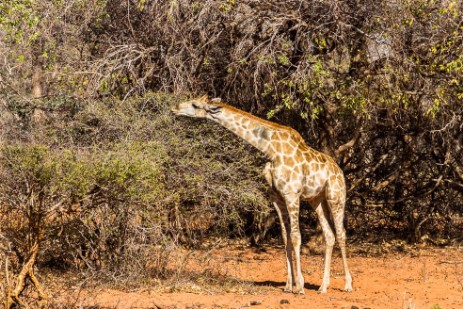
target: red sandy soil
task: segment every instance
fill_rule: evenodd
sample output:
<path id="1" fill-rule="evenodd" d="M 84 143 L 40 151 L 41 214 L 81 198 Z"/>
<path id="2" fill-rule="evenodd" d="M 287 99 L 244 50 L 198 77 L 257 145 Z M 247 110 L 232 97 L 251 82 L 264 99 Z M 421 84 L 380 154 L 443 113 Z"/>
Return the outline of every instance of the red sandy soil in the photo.
<path id="1" fill-rule="evenodd" d="M 372 249 L 351 250 L 349 261 L 354 281 L 354 291 L 350 293 L 343 292 L 344 280 L 341 259 L 336 251 L 333 259 L 331 283 L 327 294 L 320 295 L 316 292 L 321 281 L 323 262 L 323 255 L 303 254 L 302 264 L 305 281 L 305 295 L 286 294 L 282 291 L 285 283 L 286 273 L 283 248 L 267 247 L 263 250 L 248 248 L 225 248 L 206 251 L 189 252 L 189 260 L 197 262 L 188 263 L 183 270 L 204 272 L 205 268 L 210 269 L 212 285 L 197 283 L 182 283 L 171 292 L 154 287 L 133 291 L 123 291 L 111 289 L 99 289 L 72 291 L 65 292 L 60 298 L 79 306 L 95 306 L 106 308 L 272 308 L 343 308 L 351 309 L 360 308 L 442 309 L 463 308 L 463 248 L 416 248 L 398 252 L 394 250 L 372 252 Z M 213 286 L 214 275 L 237 279 L 236 283 L 229 286 L 224 283 Z"/>

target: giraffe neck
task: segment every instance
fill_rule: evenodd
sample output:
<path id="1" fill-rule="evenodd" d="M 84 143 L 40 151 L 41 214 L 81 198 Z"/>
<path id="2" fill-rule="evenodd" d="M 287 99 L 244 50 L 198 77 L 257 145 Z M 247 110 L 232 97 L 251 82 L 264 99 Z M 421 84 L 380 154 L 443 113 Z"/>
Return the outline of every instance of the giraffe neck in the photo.
<path id="1" fill-rule="evenodd" d="M 287 130 L 288 128 L 257 117 L 248 113 L 242 111 L 223 103 L 219 104 L 222 108 L 220 113 L 209 115 L 209 119 L 213 120 L 243 139 L 262 152 L 267 155 L 270 159 L 274 159 L 277 154 L 273 146 L 276 136 L 280 135 L 280 131 Z"/>

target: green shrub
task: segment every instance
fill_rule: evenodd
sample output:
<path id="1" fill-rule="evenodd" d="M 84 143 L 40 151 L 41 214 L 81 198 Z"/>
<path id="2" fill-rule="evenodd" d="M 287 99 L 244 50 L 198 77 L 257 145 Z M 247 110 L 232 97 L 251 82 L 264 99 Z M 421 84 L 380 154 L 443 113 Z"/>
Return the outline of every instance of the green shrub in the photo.
<path id="1" fill-rule="evenodd" d="M 86 273 L 112 278 L 166 277 L 169 254 L 177 245 L 200 246 L 209 237 L 243 237 L 251 235 L 256 228 L 254 223 L 256 214 L 269 212 L 266 190 L 260 169 L 264 162 L 260 154 L 222 128 L 210 123 L 174 118 L 169 111 L 177 100 L 167 95 L 150 94 L 142 98 L 133 98 L 124 102 L 112 99 L 79 103 L 79 110 L 64 110 L 59 106 L 40 101 L 24 103 L 24 125 L 19 129 L 24 138 L 17 140 L 14 134 L 2 135 L 0 168 L 2 180 L 0 184 L 0 200 L 2 219 L 1 231 L 13 244 L 32 236 L 40 240 L 39 262 L 54 267 L 75 267 Z M 43 122 L 32 117 L 37 109 L 43 112 Z M 24 256 L 28 249 L 19 247 L 18 252 Z"/>

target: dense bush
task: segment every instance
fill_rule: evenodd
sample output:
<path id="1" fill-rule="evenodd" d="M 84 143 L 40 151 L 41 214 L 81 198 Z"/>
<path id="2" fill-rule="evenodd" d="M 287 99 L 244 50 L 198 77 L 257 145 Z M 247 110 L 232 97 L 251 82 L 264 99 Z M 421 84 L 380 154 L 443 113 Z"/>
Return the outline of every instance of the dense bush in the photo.
<path id="1" fill-rule="evenodd" d="M 255 219 L 262 213 L 269 213 L 269 208 L 259 169 L 263 159 L 243 143 L 221 128 L 202 122 L 174 118 L 169 110 L 178 100 L 166 95 L 147 94 L 142 98 L 135 98 L 124 102 L 112 99 L 82 103 L 79 108 L 65 108 L 51 100 L 28 102 L 19 111 L 6 104 L 2 109 L 2 143 L 0 147 L 0 204 L 2 245 L 13 248 L 10 255 L 12 269 L 21 269 L 32 255 L 42 265 L 67 269 L 74 268 L 90 275 L 101 277 L 130 279 L 143 277 L 162 278 L 167 275 L 167 264 L 170 252 L 178 245 L 199 246 L 212 237 L 243 237 L 252 233 Z M 71 100 L 69 105 L 75 106 L 77 102 Z"/>
<path id="2" fill-rule="evenodd" d="M 461 119 L 463 45 L 461 32 L 462 4 L 458 1 L 415 1 L 403 0 L 390 2 L 364 1 L 227 1 L 97 1 L 77 2 L 16 0 L 0 4 L 0 32 L 4 39 L 0 43 L 0 90 L 11 98 L 5 103 L 21 117 L 40 118 L 41 112 L 31 113 L 25 99 L 15 100 L 10 96 L 19 94 L 48 95 L 52 97 L 43 109 L 78 111 L 82 102 L 67 96 L 84 97 L 116 96 L 126 98 L 153 90 L 178 94 L 207 92 L 243 109 L 294 127 L 315 147 L 335 156 L 344 169 L 350 185 L 350 211 L 362 222 L 359 226 L 371 230 L 370 225 L 393 229 L 412 241 L 419 241 L 422 235 L 438 233 L 448 239 L 455 238 L 455 214 L 460 211 L 463 177 Z M 115 138 L 129 128 L 103 124 L 89 112 L 82 121 L 63 122 L 54 130 L 63 131 L 74 130 L 68 134 L 56 133 L 56 143 L 68 143 L 70 136 L 83 145 L 90 145 L 102 138 Z M 447 218 L 444 226 L 434 223 L 436 217 Z M 21 123 L 13 122 L 5 130 L 12 130 Z"/>
<path id="3" fill-rule="evenodd" d="M 202 123 L 174 119 L 170 114 L 170 108 L 175 100 L 167 96 L 149 95 L 129 101 L 107 100 L 103 102 L 89 102 L 76 113 L 52 108 L 47 101 L 28 106 L 29 112 L 23 116 L 5 108 L 3 112 L 22 118 L 23 126 L 16 132 L 24 138 L 19 142 L 12 133 L 3 135 L 1 162 L 0 204 L 2 208 L 2 231 L 12 242 L 26 239 L 43 241 L 47 259 L 75 263 L 75 259 L 85 259 L 85 265 L 97 268 L 116 268 L 127 250 L 135 250 L 127 244 L 136 245 L 138 239 L 142 239 L 146 250 L 167 238 L 176 243 L 181 242 L 188 245 L 200 245 L 204 236 L 245 236 L 255 211 L 267 211 L 268 204 L 264 196 L 259 168 L 260 157 L 222 129 Z M 15 243 L 21 261 L 31 244 Z"/>
<path id="4" fill-rule="evenodd" d="M 150 89 L 161 89 L 176 93 L 205 92 L 222 97 L 234 105 L 298 129 L 311 145 L 334 156 L 344 169 L 349 183 L 349 211 L 352 215 L 351 229 L 366 234 L 376 230 L 386 230 L 414 242 L 427 238 L 447 242 L 457 237 L 462 205 L 463 170 L 461 152 L 462 142 L 462 64 L 463 54 L 461 33 L 462 5 L 457 1 L 404 1 L 393 2 L 357 1 L 287 1 L 283 3 L 272 1 L 180 1 L 106 2 L 106 14 L 90 33 L 103 42 L 91 51 L 98 61 L 95 92 L 115 94 L 124 97 Z"/>

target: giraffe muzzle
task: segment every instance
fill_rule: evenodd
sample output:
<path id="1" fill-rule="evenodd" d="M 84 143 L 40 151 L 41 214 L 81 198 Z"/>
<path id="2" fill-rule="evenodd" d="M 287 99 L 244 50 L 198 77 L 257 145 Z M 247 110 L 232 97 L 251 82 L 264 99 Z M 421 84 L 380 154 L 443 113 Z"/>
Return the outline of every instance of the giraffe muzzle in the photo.
<path id="1" fill-rule="evenodd" d="M 178 115 L 179 111 L 179 109 L 177 108 L 172 108 L 171 111 L 174 115 Z"/>

